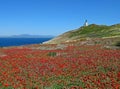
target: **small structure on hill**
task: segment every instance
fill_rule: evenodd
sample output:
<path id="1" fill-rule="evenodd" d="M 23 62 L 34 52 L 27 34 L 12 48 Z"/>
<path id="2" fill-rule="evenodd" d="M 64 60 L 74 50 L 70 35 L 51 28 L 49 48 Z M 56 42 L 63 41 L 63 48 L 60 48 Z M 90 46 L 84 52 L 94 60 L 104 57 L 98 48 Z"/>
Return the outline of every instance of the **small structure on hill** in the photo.
<path id="1" fill-rule="evenodd" d="M 88 22 L 89 21 L 85 20 L 84 26 L 88 26 Z"/>

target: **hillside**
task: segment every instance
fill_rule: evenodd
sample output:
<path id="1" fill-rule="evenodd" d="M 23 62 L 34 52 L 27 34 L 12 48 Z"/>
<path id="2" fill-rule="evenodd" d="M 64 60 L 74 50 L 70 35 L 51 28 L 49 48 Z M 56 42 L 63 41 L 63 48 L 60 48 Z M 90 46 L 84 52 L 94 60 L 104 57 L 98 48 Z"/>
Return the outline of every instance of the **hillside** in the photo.
<path id="1" fill-rule="evenodd" d="M 69 42 L 77 40 L 86 39 L 91 38 L 92 39 L 97 38 L 101 38 L 99 39 L 104 38 L 111 38 L 118 37 L 116 38 L 120 37 L 120 24 L 110 25 L 112 26 L 100 25 L 92 24 L 90 25 L 85 27 L 83 26 L 79 28 L 65 33 L 47 42 L 44 43 L 53 44 L 60 43 Z"/>

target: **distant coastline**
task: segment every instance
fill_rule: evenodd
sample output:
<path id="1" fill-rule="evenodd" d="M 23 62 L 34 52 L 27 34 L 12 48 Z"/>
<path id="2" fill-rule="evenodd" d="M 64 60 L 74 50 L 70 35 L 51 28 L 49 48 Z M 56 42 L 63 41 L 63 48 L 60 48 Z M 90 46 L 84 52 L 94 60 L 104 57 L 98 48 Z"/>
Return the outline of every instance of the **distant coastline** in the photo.
<path id="1" fill-rule="evenodd" d="M 0 38 L 0 47 L 4 47 L 15 46 L 30 45 L 31 44 L 40 44 L 44 42 L 52 39 L 51 37 L 47 38 L 13 38 L 7 37 L 9 38 Z"/>
<path id="2" fill-rule="evenodd" d="M 54 38 L 56 36 L 48 35 L 34 35 L 24 34 L 20 34 L 22 35 L 18 35 L 6 36 L 0 36 L 0 38 Z"/>

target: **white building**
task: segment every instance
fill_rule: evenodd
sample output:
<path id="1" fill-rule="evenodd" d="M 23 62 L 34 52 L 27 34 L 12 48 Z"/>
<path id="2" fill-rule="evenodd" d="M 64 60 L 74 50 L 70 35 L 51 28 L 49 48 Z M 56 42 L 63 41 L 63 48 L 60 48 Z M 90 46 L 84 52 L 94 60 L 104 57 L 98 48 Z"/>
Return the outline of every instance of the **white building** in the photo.
<path id="1" fill-rule="evenodd" d="M 89 21 L 85 20 L 84 26 L 88 26 L 88 22 Z"/>

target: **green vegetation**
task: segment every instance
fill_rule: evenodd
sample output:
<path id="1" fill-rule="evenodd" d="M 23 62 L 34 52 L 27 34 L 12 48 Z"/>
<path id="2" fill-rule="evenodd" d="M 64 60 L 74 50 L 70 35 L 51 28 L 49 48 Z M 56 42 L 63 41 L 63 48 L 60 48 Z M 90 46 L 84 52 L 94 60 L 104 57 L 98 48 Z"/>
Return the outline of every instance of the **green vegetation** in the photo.
<path id="1" fill-rule="evenodd" d="M 56 52 L 50 52 L 49 51 L 48 56 L 55 57 L 56 56 Z"/>
<path id="2" fill-rule="evenodd" d="M 3 86 L 1 82 L 0 84 L 0 89 L 15 89 L 11 86 Z"/>
<path id="3" fill-rule="evenodd" d="M 90 25 L 86 27 L 82 27 L 80 28 L 76 31 L 71 33 L 70 37 L 69 35 L 70 39 L 72 37 L 78 36 L 83 37 L 92 37 L 90 38 L 97 37 L 99 38 L 104 37 L 109 37 L 113 36 L 120 35 L 120 30 L 116 27 L 118 26 L 113 26 L 99 25 L 91 24 L 93 25 Z"/>
<path id="4" fill-rule="evenodd" d="M 110 26 L 102 25 L 90 24 L 92 25 L 84 26 L 83 26 L 79 28 L 65 33 L 49 41 L 48 43 L 56 44 L 61 43 L 67 42 L 75 40 L 82 40 L 80 39 L 84 40 L 88 38 L 109 38 L 120 37 L 120 24 L 112 25 Z"/>

